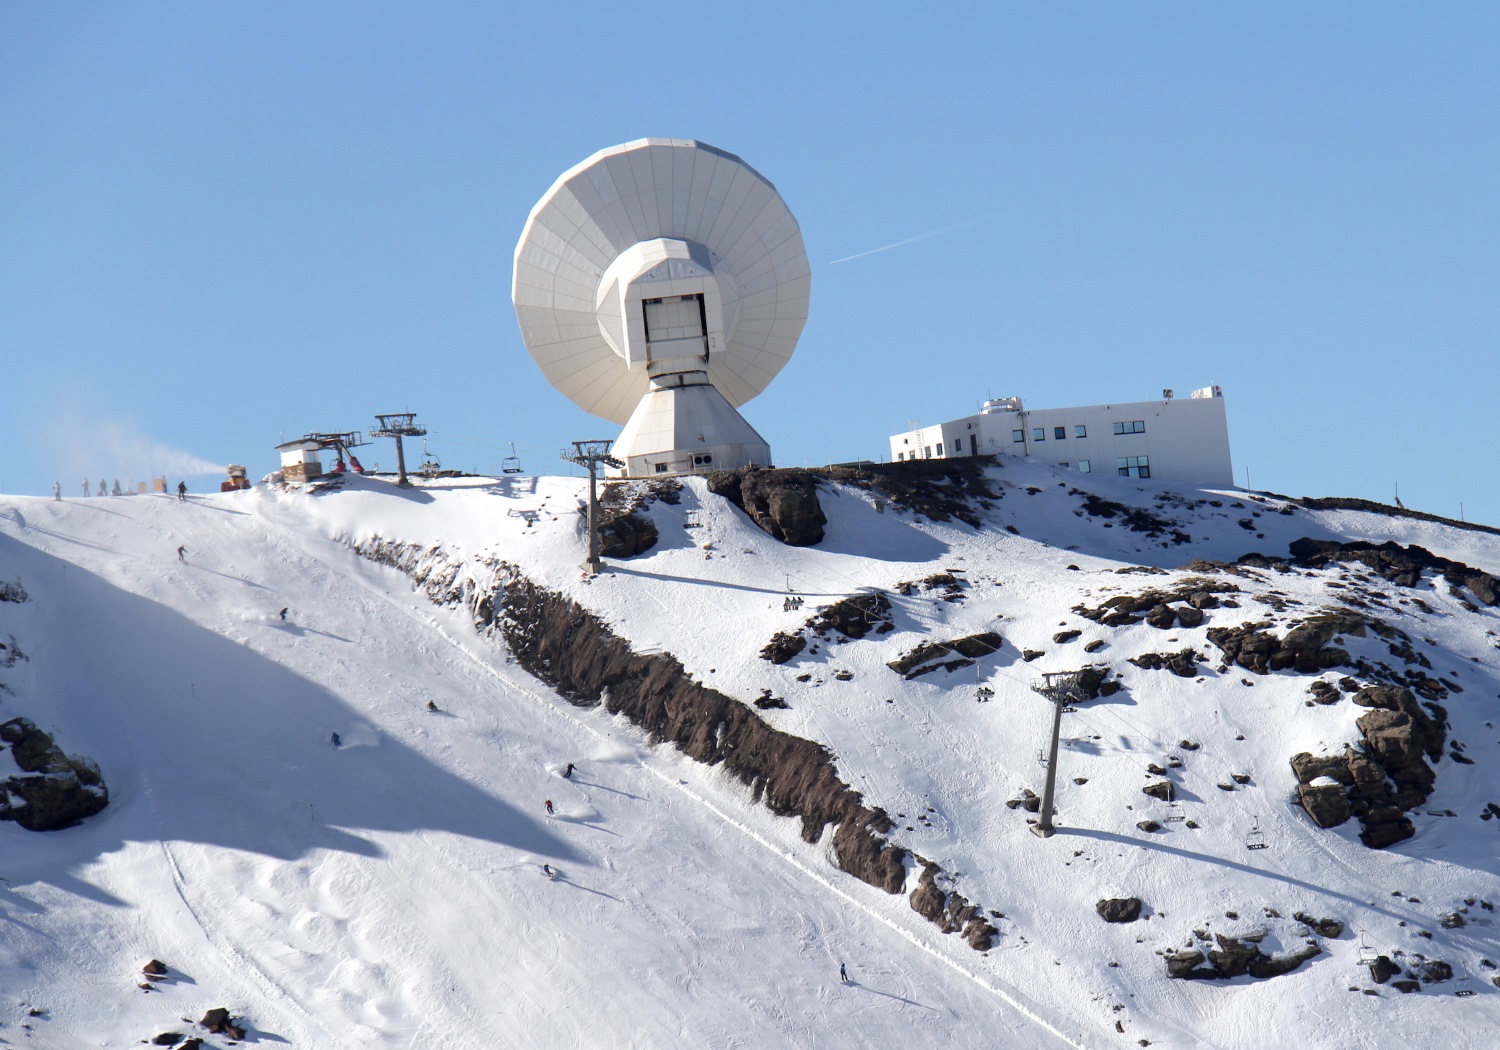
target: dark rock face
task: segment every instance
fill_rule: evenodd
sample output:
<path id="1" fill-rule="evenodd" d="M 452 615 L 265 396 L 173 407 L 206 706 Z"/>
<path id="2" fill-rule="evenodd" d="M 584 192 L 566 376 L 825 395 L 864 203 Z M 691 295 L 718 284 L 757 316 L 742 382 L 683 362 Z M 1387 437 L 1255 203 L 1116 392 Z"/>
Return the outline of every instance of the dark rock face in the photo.
<path id="1" fill-rule="evenodd" d="M 1352 816 L 1346 789 L 1337 782 L 1323 785 L 1299 784 L 1299 801 L 1312 819 L 1320 828 L 1328 828 L 1344 824 Z"/>
<path id="2" fill-rule="evenodd" d="M 659 537 L 656 525 L 649 517 L 634 513 L 602 517 L 599 526 L 601 555 L 610 558 L 628 558 L 644 553 L 654 547 Z"/>
<path id="3" fill-rule="evenodd" d="M 1127 923 L 1135 921 L 1139 918 L 1143 903 L 1136 897 L 1120 899 L 1102 899 L 1096 903 L 1096 910 L 1104 921 L 1112 923 Z"/>
<path id="4" fill-rule="evenodd" d="M 1372 981 L 1377 984 L 1383 984 L 1401 972 L 1400 968 L 1394 964 L 1388 956 L 1380 955 L 1369 966 Z"/>
<path id="5" fill-rule="evenodd" d="M 756 525 L 775 538 L 791 546 L 812 546 L 822 541 L 827 520 L 821 509 L 817 491 L 817 477 L 805 471 L 748 468 L 740 471 L 721 472 L 708 475 L 707 484 L 710 491 L 729 500 L 746 513 Z"/>
<path id="6" fill-rule="evenodd" d="M 85 758 L 65 755 L 51 737 L 26 718 L 14 718 L 0 725 L 0 740 L 10 745 L 14 761 L 23 772 L 0 781 L 0 819 L 12 820 L 31 831 L 50 831 L 72 826 L 104 809 L 110 797 L 97 766 Z"/>

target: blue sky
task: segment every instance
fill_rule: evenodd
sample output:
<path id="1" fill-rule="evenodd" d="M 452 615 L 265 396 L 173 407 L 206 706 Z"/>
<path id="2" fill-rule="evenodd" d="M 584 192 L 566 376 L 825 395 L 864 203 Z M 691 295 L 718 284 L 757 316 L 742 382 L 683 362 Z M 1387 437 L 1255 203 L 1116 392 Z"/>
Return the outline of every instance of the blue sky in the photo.
<path id="1" fill-rule="evenodd" d="M 515 441 L 529 470 L 558 471 L 561 444 L 618 432 L 555 394 L 524 351 L 509 298 L 512 253 L 529 209 L 562 171 L 601 148 L 647 135 L 697 138 L 739 154 L 776 184 L 801 224 L 813 267 L 812 314 L 792 364 L 744 411 L 785 466 L 883 456 L 888 433 L 969 413 L 982 397 L 1020 394 L 1035 407 L 1136 400 L 1216 382 L 1226 389 L 1237 480 L 1292 495 L 1400 496 L 1411 507 L 1500 524 L 1493 474 L 1500 424 L 1490 409 L 1500 316 L 1500 4 L 717 4 L 651 9 L 639 5 L 343 2 L 0 3 L 0 348 L 5 402 L 0 491 L 42 494 L 103 474 L 123 480 L 244 461 L 256 477 L 275 468 L 274 444 L 307 431 L 370 429 L 374 413 L 414 409 L 446 466 L 494 471 Z M 939 230 L 948 232 L 834 265 L 835 261 Z M 390 443 L 381 441 L 362 458 L 393 466 Z"/>

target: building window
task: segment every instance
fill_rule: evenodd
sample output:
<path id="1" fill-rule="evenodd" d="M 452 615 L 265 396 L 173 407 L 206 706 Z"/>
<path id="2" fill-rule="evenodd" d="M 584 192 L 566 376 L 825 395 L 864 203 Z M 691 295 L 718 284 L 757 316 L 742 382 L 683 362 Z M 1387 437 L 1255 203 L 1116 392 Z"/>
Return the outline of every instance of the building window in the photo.
<path id="1" fill-rule="evenodd" d="M 1066 439 L 1066 428 L 1062 426 L 1057 426 L 1053 428 L 1054 432 L 1054 439 L 1058 440 L 1062 440 Z"/>
<path id="2" fill-rule="evenodd" d="M 956 439 L 953 444 L 953 452 L 957 453 L 962 451 L 962 439 Z"/>
<path id="3" fill-rule="evenodd" d="M 1024 442 L 1024 431 L 1020 429 L 1016 429 L 1012 431 L 1012 441 L 1019 443 Z"/>
<path id="4" fill-rule="evenodd" d="M 1087 433 L 1085 425 L 1076 425 L 1074 429 L 1074 438 L 1085 438 Z"/>
<path id="5" fill-rule="evenodd" d="M 1150 478 L 1149 456 L 1134 456 L 1132 457 L 1121 457 L 1117 459 L 1117 470 L 1118 476 L 1125 477 Z"/>
<path id="6" fill-rule="evenodd" d="M 932 458 L 932 453 L 931 446 L 924 446 L 924 458 Z"/>
<path id="7" fill-rule="evenodd" d="M 1145 422 L 1140 420 L 1136 421 L 1116 422 L 1113 425 L 1113 433 L 1117 435 L 1145 433 Z"/>
<path id="8" fill-rule="evenodd" d="M 1045 440 L 1045 428 L 1041 427 L 1033 428 L 1032 439 L 1035 442 L 1041 442 Z"/>
<path id="9" fill-rule="evenodd" d="M 896 459 L 899 463 L 904 460 L 904 453 L 898 452 L 896 455 Z"/>
<path id="10" fill-rule="evenodd" d="M 1090 460 L 1078 460 L 1077 470 L 1082 473 L 1090 473 L 1091 469 Z"/>
<path id="11" fill-rule="evenodd" d="M 1070 463 L 1066 462 L 1062 462 L 1058 465 L 1063 469 L 1067 469 L 1070 467 Z"/>
<path id="12" fill-rule="evenodd" d="M 665 463 L 657 463 L 655 466 L 655 472 L 659 474 L 668 472 L 669 468 L 669 464 Z"/>

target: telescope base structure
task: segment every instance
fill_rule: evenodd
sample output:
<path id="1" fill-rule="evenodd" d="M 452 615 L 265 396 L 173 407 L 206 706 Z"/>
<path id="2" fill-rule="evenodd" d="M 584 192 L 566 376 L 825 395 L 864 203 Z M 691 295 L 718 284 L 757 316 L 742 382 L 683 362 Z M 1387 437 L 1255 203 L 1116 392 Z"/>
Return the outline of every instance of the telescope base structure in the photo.
<path id="1" fill-rule="evenodd" d="M 770 465 L 770 446 L 710 382 L 705 371 L 686 371 L 651 377 L 649 392 L 642 398 L 610 452 L 625 465 L 609 472 L 614 477 L 648 477 L 666 474 L 699 473 Z"/>

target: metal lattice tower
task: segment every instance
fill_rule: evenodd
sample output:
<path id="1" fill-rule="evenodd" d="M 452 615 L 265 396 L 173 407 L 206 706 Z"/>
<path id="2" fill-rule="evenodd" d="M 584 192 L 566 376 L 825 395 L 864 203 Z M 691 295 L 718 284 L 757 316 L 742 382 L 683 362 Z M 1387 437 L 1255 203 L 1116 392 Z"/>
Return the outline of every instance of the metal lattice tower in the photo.
<path id="1" fill-rule="evenodd" d="M 372 437 L 392 437 L 395 441 L 398 471 L 398 486 L 404 487 L 409 485 L 405 467 L 402 438 L 425 436 L 428 432 L 425 427 L 414 424 L 415 413 L 408 412 L 389 414 L 376 414 L 378 427 L 370 432 Z"/>
<path id="2" fill-rule="evenodd" d="M 1053 717 L 1047 762 L 1047 772 L 1038 823 L 1032 827 L 1033 833 L 1043 838 L 1052 836 L 1055 830 L 1052 820 L 1062 713 L 1073 703 L 1083 699 L 1079 681 L 1081 672 L 1076 672 L 1047 673 L 1032 683 L 1032 689 L 1053 704 Z"/>
<path id="3" fill-rule="evenodd" d="M 574 451 L 562 450 L 560 456 L 564 460 L 586 467 L 589 474 L 589 495 L 587 525 L 589 540 L 588 556 L 583 566 L 587 572 L 596 573 L 600 571 L 601 561 L 599 552 L 597 484 L 598 468 L 600 464 L 618 468 L 623 466 L 622 462 L 609 453 L 614 442 L 608 440 L 573 441 Z"/>

